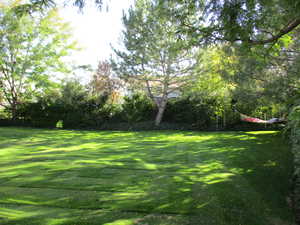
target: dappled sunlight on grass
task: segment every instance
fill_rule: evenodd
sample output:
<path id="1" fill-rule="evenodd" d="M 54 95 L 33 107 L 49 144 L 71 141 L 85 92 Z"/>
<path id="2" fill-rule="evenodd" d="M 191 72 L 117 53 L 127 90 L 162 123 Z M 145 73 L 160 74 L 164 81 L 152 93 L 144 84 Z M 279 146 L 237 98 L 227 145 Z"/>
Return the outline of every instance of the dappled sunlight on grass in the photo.
<path id="1" fill-rule="evenodd" d="M 198 181 L 202 181 L 203 183 L 210 184 L 222 182 L 229 181 L 231 176 L 234 176 L 234 174 L 230 173 L 216 173 L 212 174 L 205 176 Z"/>
<path id="2" fill-rule="evenodd" d="M 33 220 L 32 224 L 151 224 L 234 225 L 238 224 L 249 225 L 270 225 L 269 217 L 275 217 L 288 221 L 292 218 L 285 202 L 287 191 L 291 156 L 286 147 L 276 132 L 175 132 L 171 131 L 149 132 L 110 132 L 28 129 L 0 128 L 0 224 L 31 224 L 27 221 Z"/>
<path id="3" fill-rule="evenodd" d="M 26 214 L 25 215 L 22 211 L 18 210 L 10 209 L 2 207 L 0 207 L 0 217 L 3 218 L 10 218 L 15 219 L 21 217 L 30 216 L 34 215 L 34 213 Z"/>
<path id="4" fill-rule="evenodd" d="M 134 220 L 122 219 L 121 220 L 117 220 L 113 222 L 103 224 L 106 225 L 129 225 L 133 224 Z"/>

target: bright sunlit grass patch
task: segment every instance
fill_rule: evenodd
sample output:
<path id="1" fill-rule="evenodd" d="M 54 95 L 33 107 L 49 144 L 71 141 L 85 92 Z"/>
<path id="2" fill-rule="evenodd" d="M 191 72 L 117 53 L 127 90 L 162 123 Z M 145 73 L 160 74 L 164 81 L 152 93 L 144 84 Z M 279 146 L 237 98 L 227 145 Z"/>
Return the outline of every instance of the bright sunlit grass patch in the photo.
<path id="1" fill-rule="evenodd" d="M 291 156 L 286 145 L 277 132 L 175 132 L 171 131 L 135 132 L 110 132 L 55 130 L 8 128 L 0 128 L 0 225 L 50 224 L 69 225 L 101 224 L 128 225 L 138 224 L 161 225 L 257 225 L 272 225 L 272 221 L 283 221 L 288 225 L 292 220 L 291 213 L 285 201 L 289 186 L 288 182 L 291 169 Z"/>

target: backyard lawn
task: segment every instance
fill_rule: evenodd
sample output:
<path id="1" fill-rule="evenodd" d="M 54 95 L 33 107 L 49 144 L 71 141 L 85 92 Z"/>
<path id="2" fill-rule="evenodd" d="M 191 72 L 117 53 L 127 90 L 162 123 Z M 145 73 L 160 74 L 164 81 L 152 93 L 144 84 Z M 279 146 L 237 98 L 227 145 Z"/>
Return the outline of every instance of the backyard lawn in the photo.
<path id="1" fill-rule="evenodd" d="M 279 134 L 273 131 L 263 132 L 190 132 L 164 131 L 142 132 L 80 131 L 19 128 L 0 128 L 0 225 L 89 225 L 129 225 L 133 224 L 148 225 L 291 225 L 293 220 L 291 212 L 287 205 L 287 198 L 289 190 L 289 179 L 292 167 L 292 160 L 288 147 Z"/>

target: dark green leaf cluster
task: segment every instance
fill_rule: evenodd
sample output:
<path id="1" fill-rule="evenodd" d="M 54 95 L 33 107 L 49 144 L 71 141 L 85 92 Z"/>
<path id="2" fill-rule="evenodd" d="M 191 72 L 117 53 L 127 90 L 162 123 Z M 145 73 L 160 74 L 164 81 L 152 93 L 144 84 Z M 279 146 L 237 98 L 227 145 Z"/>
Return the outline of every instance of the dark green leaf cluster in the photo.
<path id="1" fill-rule="evenodd" d="M 298 225 L 300 222 L 300 105 L 298 105 L 294 107 L 289 115 L 289 122 L 288 127 L 291 131 L 291 135 L 290 137 L 292 144 L 292 149 L 294 156 L 294 164 L 293 185 L 293 194 L 294 208 L 296 217 L 296 221 Z"/>
<path id="2" fill-rule="evenodd" d="M 141 94 L 134 94 L 130 97 L 124 97 L 124 101 L 122 104 L 122 110 L 121 115 L 125 121 L 131 124 L 134 123 L 142 121 L 149 121 L 153 120 L 156 111 L 155 106 L 151 100 L 147 97 Z"/>
<path id="3" fill-rule="evenodd" d="M 49 9 L 57 7 L 57 5 L 62 3 L 61 1 L 53 0 L 30 0 L 29 3 L 21 4 L 20 4 L 14 8 L 14 10 L 18 15 L 31 14 L 35 13 L 36 12 L 42 12 Z M 68 0 L 63 2 L 65 6 L 66 5 L 71 4 L 74 6 L 79 8 L 79 10 L 83 10 L 87 3 L 92 1 L 97 8 L 102 9 L 103 4 L 103 0 Z"/>
<path id="4" fill-rule="evenodd" d="M 291 32 L 300 24 L 300 5 L 299 1 L 287 0 L 272 0 L 268 1 L 262 0 L 230 0 L 226 1 L 212 0 L 203 1 L 199 0 L 195 1 L 191 0 L 184 1 L 176 0 L 177 5 L 174 11 L 179 22 L 178 32 L 186 34 L 189 38 L 192 44 L 201 44 L 214 43 L 222 41 L 239 42 L 249 45 L 260 45 L 271 44 L 277 41 L 286 34 Z M 172 3 L 175 1 L 167 1 Z"/>

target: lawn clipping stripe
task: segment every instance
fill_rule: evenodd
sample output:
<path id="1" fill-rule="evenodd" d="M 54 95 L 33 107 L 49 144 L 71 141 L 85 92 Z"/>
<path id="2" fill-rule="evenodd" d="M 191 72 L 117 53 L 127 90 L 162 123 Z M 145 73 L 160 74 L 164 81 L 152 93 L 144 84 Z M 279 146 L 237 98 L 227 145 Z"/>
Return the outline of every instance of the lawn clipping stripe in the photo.
<path id="1" fill-rule="evenodd" d="M 234 225 L 238 224 L 249 225 L 271 225 L 269 217 L 288 225 L 293 219 L 285 201 L 288 191 L 288 177 L 291 167 L 291 156 L 286 145 L 275 132 L 175 132 L 171 131 L 147 132 L 116 132 L 74 131 L 12 128 L 0 128 L 0 206 L 0 224 L 10 225 L 87 224 L 112 224 L 191 225 Z"/>
<path id="2" fill-rule="evenodd" d="M 101 210 L 79 209 L 74 209 L 54 207 L 25 205 L 19 204 L 0 204 L 0 224 L 3 225 L 14 225 L 18 224 L 14 221 L 21 221 L 26 223 L 24 224 L 47 224 L 47 222 L 54 221 L 59 218 L 73 218 L 65 221 L 69 221 L 71 222 L 66 224 L 84 224 L 88 223 L 99 224 L 100 221 L 105 222 L 109 222 L 113 219 L 118 221 L 122 221 L 122 219 L 133 218 L 132 220 L 134 224 L 148 224 L 147 221 L 148 221 L 152 224 L 159 224 L 161 220 L 164 224 L 169 221 L 173 224 L 188 225 L 192 220 L 197 221 L 198 217 L 191 215 L 178 215 L 174 214 L 148 213 L 134 212 L 124 211 L 114 211 L 102 209 Z M 14 210 L 18 210 L 20 212 L 24 212 L 24 215 L 19 215 L 20 219 L 17 216 L 13 219 L 7 219 L 11 212 L 10 209 Z M 1 212 L 5 207 L 8 210 L 5 212 Z M 153 222 L 157 221 L 158 223 Z M 63 217 L 60 215 L 64 215 Z"/>

